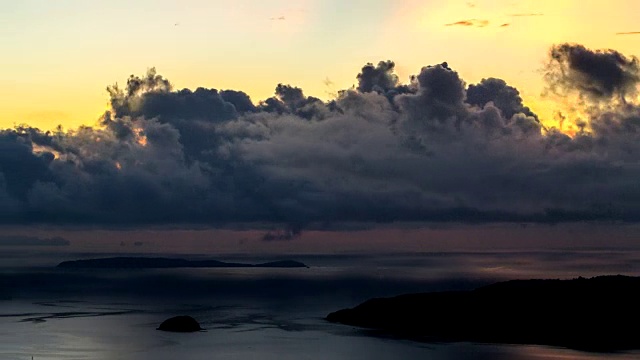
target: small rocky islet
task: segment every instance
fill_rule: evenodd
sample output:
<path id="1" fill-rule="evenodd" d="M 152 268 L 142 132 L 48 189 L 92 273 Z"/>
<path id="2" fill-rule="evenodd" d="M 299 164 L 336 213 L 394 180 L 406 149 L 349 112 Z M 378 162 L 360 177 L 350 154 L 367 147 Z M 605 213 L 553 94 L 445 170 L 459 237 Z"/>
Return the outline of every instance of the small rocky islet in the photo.
<path id="1" fill-rule="evenodd" d="M 187 333 L 200 331 L 204 330 L 196 320 L 190 316 L 182 315 L 170 318 L 162 322 L 157 329 L 158 330 L 169 332 L 174 332 Z"/>

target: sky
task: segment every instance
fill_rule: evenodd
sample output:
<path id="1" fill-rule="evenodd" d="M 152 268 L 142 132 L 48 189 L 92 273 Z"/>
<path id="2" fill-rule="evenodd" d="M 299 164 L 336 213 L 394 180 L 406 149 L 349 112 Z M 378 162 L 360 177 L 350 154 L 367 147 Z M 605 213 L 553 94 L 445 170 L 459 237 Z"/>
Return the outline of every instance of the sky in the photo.
<path id="1" fill-rule="evenodd" d="M 535 225 L 597 224 L 575 232 L 559 232 L 578 245 L 603 225 L 620 224 L 618 235 L 640 223 L 640 97 L 639 27 L 635 24 L 640 5 L 635 1 L 315 1 L 61 1 L 26 1 L 4 3 L 0 19 L 0 135 L 0 240 L 32 246 L 65 246 L 65 240 L 80 236 L 66 233 L 67 229 L 136 229 L 151 228 L 217 229 L 232 249 L 244 240 L 275 248 L 301 238 L 315 239 L 318 249 L 336 239 L 369 237 L 368 230 L 393 228 L 399 233 L 378 233 L 387 238 L 402 237 L 405 229 L 415 230 L 412 236 L 465 239 L 465 232 L 451 235 L 430 233 L 432 224 L 466 227 L 501 223 L 520 234 Z M 40 226 L 60 226 L 62 232 L 33 230 Z M 127 243 L 145 242 L 134 232 Z"/>
<path id="2" fill-rule="evenodd" d="M 143 74 L 147 68 L 154 67 L 178 88 L 209 88 L 243 90 L 256 102 L 271 97 L 278 82 L 302 87 L 308 95 L 326 99 L 356 83 L 354 75 L 366 63 L 393 59 L 401 82 L 406 82 L 424 66 L 446 61 L 468 82 L 477 82 L 486 77 L 499 77 L 519 89 L 527 104 L 543 116 L 546 123 L 556 124 L 554 105 L 541 98 L 544 87 L 541 72 L 549 46 L 562 42 L 576 42 L 591 48 L 612 48 L 628 55 L 637 55 L 640 36 L 615 34 L 638 31 L 635 15 L 640 9 L 640 4 L 634 0 L 588 1 L 566 0 L 543 1 L 513 0 L 476 1 L 308 0 L 221 1 L 217 0 L 147 0 L 135 1 L 26 0 L 3 2 L 0 17 L 0 45 L 3 49 L 0 65 L 0 126 L 7 127 L 24 123 L 44 129 L 52 129 L 60 124 L 67 128 L 95 124 L 108 105 L 107 85 L 125 82 L 129 74 Z M 471 25 L 450 25 L 466 21 Z"/>

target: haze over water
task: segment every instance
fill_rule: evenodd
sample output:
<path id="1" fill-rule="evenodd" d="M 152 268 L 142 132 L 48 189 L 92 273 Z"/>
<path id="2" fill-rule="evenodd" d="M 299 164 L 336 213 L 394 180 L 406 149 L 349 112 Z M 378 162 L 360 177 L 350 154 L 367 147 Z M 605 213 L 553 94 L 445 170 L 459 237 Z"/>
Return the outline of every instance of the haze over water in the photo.
<path id="1" fill-rule="evenodd" d="M 505 359 L 523 360 L 565 357 L 575 359 L 633 359 L 639 353 L 595 354 L 542 346 L 498 345 L 464 343 L 428 344 L 390 338 L 379 333 L 326 322 L 322 317 L 337 309 L 354 306 L 368 298 L 417 292 L 470 289 L 499 280 L 521 278 L 568 278 L 606 274 L 640 275 L 640 252 L 633 250 L 599 249 L 567 251 L 440 252 L 416 254 L 340 255 L 302 255 L 293 258 L 307 263 L 311 268 L 275 269 L 65 270 L 46 267 L 21 267 L 3 268 L 0 284 L 5 293 L 0 307 L 0 335 L 4 340 L 0 355 L 4 359 L 127 359 L 355 359 Z M 194 316 L 207 331 L 193 334 L 174 334 L 154 330 L 165 318 L 183 314 Z M 229 255 L 224 259 L 250 263 L 274 258 L 255 258 Z"/>

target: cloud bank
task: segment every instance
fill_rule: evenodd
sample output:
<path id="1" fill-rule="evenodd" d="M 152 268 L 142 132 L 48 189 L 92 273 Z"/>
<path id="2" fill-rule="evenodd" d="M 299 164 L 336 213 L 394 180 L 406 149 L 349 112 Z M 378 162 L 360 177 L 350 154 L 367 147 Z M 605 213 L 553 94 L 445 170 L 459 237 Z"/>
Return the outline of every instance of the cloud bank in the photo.
<path id="1" fill-rule="evenodd" d="M 453 221 L 469 222 L 520 221 L 551 222 L 603 220 L 640 221 L 640 162 L 640 105 L 637 100 L 638 60 L 611 50 L 599 51 L 568 43 L 551 48 L 545 75 L 554 96 L 578 95 L 584 108 L 580 132 L 571 137 L 554 128 L 547 129 L 523 101 L 517 89 L 494 77 L 469 85 L 446 63 L 423 67 L 407 84 L 400 83 L 392 61 L 365 65 L 356 77 L 357 85 L 328 102 L 306 95 L 301 88 L 279 83 L 273 97 L 255 103 L 243 91 L 208 89 L 174 89 L 170 81 L 151 70 L 144 76 L 130 76 L 125 86 L 108 86 L 111 108 L 97 126 L 65 131 L 44 132 L 26 125 L 0 131 L 0 220 L 6 223 L 100 224 L 142 225 L 147 224 L 205 224 L 220 226 L 231 223 L 281 223 L 294 230 L 311 223 L 328 224 L 336 222 Z M 265 240 L 285 239 L 296 235 L 290 232 L 273 234 Z"/>
<path id="2" fill-rule="evenodd" d="M 24 247 L 26 246 L 30 247 L 35 246 L 35 247 L 68 246 L 71 244 L 70 241 L 61 237 L 46 238 L 42 238 L 31 236 L 19 236 L 0 236 L 0 246 Z"/>

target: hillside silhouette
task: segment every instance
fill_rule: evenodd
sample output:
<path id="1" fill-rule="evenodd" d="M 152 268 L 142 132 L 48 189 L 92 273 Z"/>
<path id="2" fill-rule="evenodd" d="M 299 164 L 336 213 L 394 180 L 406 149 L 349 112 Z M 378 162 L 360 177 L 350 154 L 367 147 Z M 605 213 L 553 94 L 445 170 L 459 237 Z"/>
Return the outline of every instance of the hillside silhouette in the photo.
<path id="1" fill-rule="evenodd" d="M 422 341 L 465 341 L 495 343 L 552 345 L 588 351 L 610 351 L 640 349 L 640 338 L 634 330 L 640 320 L 640 278 L 616 275 L 568 280 L 516 280 L 493 284 L 470 291 L 440 292 L 403 295 L 391 298 L 378 298 L 369 300 L 351 309 L 344 309 L 327 315 L 327 321 L 381 330 L 391 335 Z"/>

